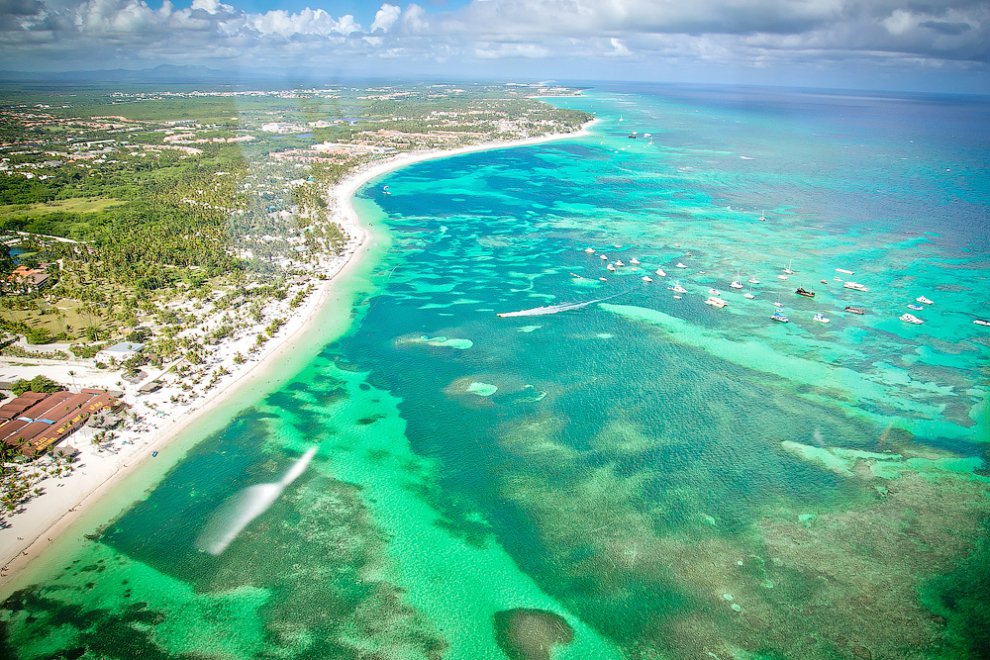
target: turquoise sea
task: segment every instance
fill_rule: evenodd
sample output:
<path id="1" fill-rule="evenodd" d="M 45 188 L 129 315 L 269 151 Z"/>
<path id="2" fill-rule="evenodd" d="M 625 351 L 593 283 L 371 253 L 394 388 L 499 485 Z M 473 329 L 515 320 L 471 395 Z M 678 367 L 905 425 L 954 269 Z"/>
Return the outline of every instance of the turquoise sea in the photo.
<path id="1" fill-rule="evenodd" d="M 0 606 L 0 656 L 24 658 L 976 658 L 990 648 L 989 328 L 971 323 L 990 316 L 990 104 L 986 99 L 765 89 L 598 85 L 576 97 L 548 101 L 595 113 L 599 120 L 588 137 L 418 163 L 374 181 L 359 191 L 357 203 L 378 244 L 326 313 L 328 325 L 353 317 L 342 337 L 317 337 L 312 357 L 283 376 L 215 433 L 178 443 L 187 452 L 156 474 L 130 481 L 25 578 Z M 711 294 L 729 302 L 720 310 L 704 303 Z M 778 301 L 789 322 L 771 322 Z M 816 291 L 814 299 L 795 295 L 797 286 Z M 918 325 L 898 320 L 906 312 L 925 321 Z"/>

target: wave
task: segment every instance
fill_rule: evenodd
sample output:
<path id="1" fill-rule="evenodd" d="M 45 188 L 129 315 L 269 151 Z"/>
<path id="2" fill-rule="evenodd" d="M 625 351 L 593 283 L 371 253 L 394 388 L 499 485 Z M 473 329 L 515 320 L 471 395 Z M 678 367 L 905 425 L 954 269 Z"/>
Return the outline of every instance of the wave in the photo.
<path id="1" fill-rule="evenodd" d="M 628 290 L 601 299 L 579 302 L 563 303 L 555 305 L 544 306 L 518 311 L 498 313 L 497 316 L 502 318 L 532 316 L 538 316 L 554 314 L 583 308 L 590 305 L 610 300 L 618 297 L 628 292 Z"/>

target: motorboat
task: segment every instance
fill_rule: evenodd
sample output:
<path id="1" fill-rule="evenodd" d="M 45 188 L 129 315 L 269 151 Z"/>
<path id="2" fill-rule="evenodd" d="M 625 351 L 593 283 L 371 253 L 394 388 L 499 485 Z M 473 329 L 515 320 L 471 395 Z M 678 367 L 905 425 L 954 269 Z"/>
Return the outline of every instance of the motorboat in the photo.
<path id="1" fill-rule="evenodd" d="M 925 322 L 923 320 L 909 313 L 905 313 L 898 318 L 902 321 L 913 324 L 921 324 Z"/>
<path id="2" fill-rule="evenodd" d="M 611 272 L 615 272 L 616 270 L 616 266 L 610 263 L 605 267 Z"/>
<path id="3" fill-rule="evenodd" d="M 675 283 L 672 287 L 668 287 L 668 288 L 676 293 L 687 293 L 686 289 L 681 286 L 679 282 L 675 282 Z"/>
<path id="4" fill-rule="evenodd" d="M 846 281 L 843 285 L 844 288 L 846 288 L 866 292 L 870 290 L 865 286 L 856 282 L 850 281 Z"/>
<path id="5" fill-rule="evenodd" d="M 727 301 L 715 296 L 711 296 L 704 302 L 712 307 L 719 308 L 723 308 L 728 304 Z"/>
<path id="6" fill-rule="evenodd" d="M 713 288 L 709 288 L 709 293 L 714 296 L 720 296 L 721 294 L 722 293 L 718 290 Z"/>
<path id="7" fill-rule="evenodd" d="M 851 271 L 846 269 L 839 268 L 836 268 L 835 271 L 841 273 L 849 275 L 853 275 L 855 271 Z"/>
<path id="8" fill-rule="evenodd" d="M 933 301 L 924 296 L 920 296 L 915 300 L 918 302 L 922 303 L 926 305 L 929 305 L 933 304 Z"/>
<path id="9" fill-rule="evenodd" d="M 743 294 L 743 297 L 749 299 L 753 299 L 756 297 L 751 293 L 748 292 Z"/>
<path id="10" fill-rule="evenodd" d="M 790 278 L 788 277 L 790 276 L 781 274 L 781 275 L 776 276 L 781 280 L 786 280 Z"/>
<path id="11" fill-rule="evenodd" d="M 648 276 L 643 275 L 642 278 L 641 278 L 643 282 L 649 283 L 653 282 L 653 279 Z"/>
<path id="12" fill-rule="evenodd" d="M 742 289 L 743 285 L 737 280 L 733 280 L 730 284 L 729 286 L 734 289 Z"/>
<path id="13" fill-rule="evenodd" d="M 607 255 L 603 254 L 601 254 L 600 257 L 601 260 L 608 260 L 608 259 Z"/>
<path id="14" fill-rule="evenodd" d="M 816 313 L 813 318 L 814 321 L 826 324 L 831 321 L 821 313 Z"/>
<path id="15" fill-rule="evenodd" d="M 923 310 L 923 306 L 915 304 L 908 304 L 907 307 L 912 310 L 917 311 Z"/>
<path id="16" fill-rule="evenodd" d="M 635 257 L 630 260 L 630 264 L 634 265 L 638 265 L 642 263 Z"/>
<path id="17" fill-rule="evenodd" d="M 800 286 L 795 292 L 798 296 L 799 295 L 810 298 L 815 298 L 815 292 L 807 290 Z"/>
<path id="18" fill-rule="evenodd" d="M 866 314 L 866 310 L 862 308 L 853 306 L 846 306 L 844 309 L 845 312 L 854 314 L 858 315 L 862 315 Z"/>
<path id="19" fill-rule="evenodd" d="M 662 268 L 658 268 L 655 272 L 656 275 L 663 277 L 667 276 L 665 272 Z"/>
<path id="20" fill-rule="evenodd" d="M 760 282 L 756 277 L 752 277 L 747 281 L 751 284 L 759 284 Z"/>
<path id="21" fill-rule="evenodd" d="M 779 310 L 775 310 L 770 317 L 771 320 L 783 323 L 788 323 L 790 319 Z"/>
<path id="22" fill-rule="evenodd" d="M 676 265 L 677 268 L 687 268 L 687 266 L 681 262 L 678 262 Z"/>
<path id="23" fill-rule="evenodd" d="M 976 319 L 972 321 L 974 322 L 972 323 L 983 326 L 990 326 L 990 321 L 982 319 Z"/>
<path id="24" fill-rule="evenodd" d="M 589 247 L 584 250 L 586 254 L 594 254 L 595 252 L 595 250 L 593 248 Z"/>
<path id="25" fill-rule="evenodd" d="M 626 265 L 621 260 L 617 260 L 614 262 L 616 267 L 623 267 Z"/>

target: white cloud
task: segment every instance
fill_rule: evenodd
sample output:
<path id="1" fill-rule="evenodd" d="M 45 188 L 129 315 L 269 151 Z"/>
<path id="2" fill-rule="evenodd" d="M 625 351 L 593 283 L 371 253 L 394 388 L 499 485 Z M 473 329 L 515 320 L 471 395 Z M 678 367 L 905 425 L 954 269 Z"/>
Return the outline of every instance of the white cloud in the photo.
<path id="1" fill-rule="evenodd" d="M 627 47 L 620 39 L 613 37 L 609 41 L 612 48 L 611 52 L 607 52 L 606 55 L 616 57 L 626 57 L 631 55 L 631 51 Z"/>
<path id="2" fill-rule="evenodd" d="M 399 19 L 401 12 L 401 7 L 387 3 L 382 5 L 376 13 L 375 17 L 370 29 L 371 32 L 379 31 L 388 32 Z"/>

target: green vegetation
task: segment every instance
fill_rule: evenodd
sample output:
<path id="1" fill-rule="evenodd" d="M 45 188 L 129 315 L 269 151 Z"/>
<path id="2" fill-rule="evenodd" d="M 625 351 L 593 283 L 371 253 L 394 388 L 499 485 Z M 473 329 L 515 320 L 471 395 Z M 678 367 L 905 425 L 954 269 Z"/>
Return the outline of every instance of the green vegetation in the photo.
<path id="1" fill-rule="evenodd" d="M 52 393 L 60 391 L 64 389 L 62 386 L 44 375 L 38 375 L 29 381 L 22 379 L 13 383 L 11 390 L 14 395 L 19 396 L 25 392 Z"/>

